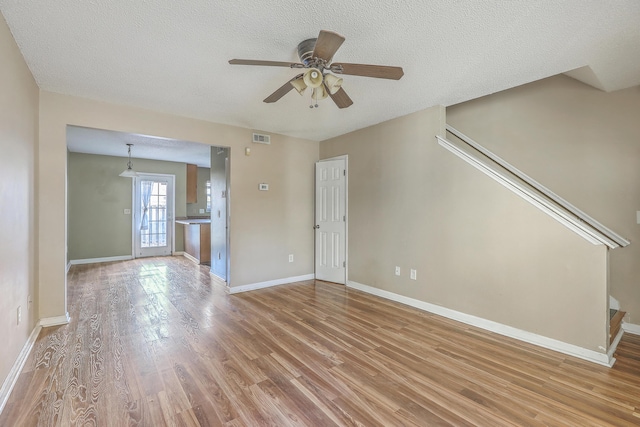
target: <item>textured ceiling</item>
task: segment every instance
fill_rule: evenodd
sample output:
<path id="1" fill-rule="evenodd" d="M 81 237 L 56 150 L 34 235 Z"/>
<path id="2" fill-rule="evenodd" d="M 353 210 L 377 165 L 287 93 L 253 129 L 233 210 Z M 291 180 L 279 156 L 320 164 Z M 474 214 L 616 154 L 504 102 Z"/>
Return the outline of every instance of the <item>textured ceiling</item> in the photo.
<path id="1" fill-rule="evenodd" d="M 245 0 L 136 1 L 126 0 L 0 0 L 0 8 L 40 88 L 49 91 L 135 106 L 264 131 L 317 140 L 322 140 L 439 104 L 447 106 L 574 69 L 572 76 L 607 91 L 640 84 L 640 2 L 636 0 L 497 1 L 391 0 L 387 2 L 279 0 L 260 2 Z M 229 65 L 228 60 L 233 58 L 296 61 L 295 45 L 304 39 L 316 36 L 321 28 L 342 34 L 347 39 L 335 56 L 334 61 L 403 66 L 406 75 L 399 81 L 345 76 L 343 86 L 355 104 L 341 111 L 329 99 L 322 101 L 319 109 L 308 109 L 309 99 L 292 91 L 275 104 L 264 104 L 263 99 L 297 73 L 295 69 Z"/>

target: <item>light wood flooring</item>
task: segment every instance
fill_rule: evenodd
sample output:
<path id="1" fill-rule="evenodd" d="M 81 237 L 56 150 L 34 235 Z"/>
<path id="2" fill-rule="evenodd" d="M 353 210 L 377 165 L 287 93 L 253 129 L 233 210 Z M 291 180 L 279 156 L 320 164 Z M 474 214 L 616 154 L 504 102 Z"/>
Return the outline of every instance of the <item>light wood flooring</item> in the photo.
<path id="1" fill-rule="evenodd" d="M 310 281 L 228 296 L 222 286 L 211 281 L 207 266 L 198 266 L 180 257 L 165 257 L 114 263 L 71 267 L 68 283 L 70 325 L 43 329 L 0 419 L 0 426 L 292 426 L 472 426 L 609 426 L 640 425 L 640 337 L 626 334 L 618 348 L 616 365 L 610 369 L 536 347 L 330 283 Z"/>

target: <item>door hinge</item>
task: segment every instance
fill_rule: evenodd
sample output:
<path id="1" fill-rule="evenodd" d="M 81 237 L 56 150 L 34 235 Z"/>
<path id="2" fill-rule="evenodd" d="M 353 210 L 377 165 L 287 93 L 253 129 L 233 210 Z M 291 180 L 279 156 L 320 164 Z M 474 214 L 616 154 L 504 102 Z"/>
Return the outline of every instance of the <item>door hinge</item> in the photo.
<path id="1" fill-rule="evenodd" d="M 346 176 L 346 170 L 347 169 L 343 170 L 343 176 Z"/>
<path id="2" fill-rule="evenodd" d="M 346 261 L 343 261 L 343 267 L 347 268 L 346 267 Z"/>
<path id="3" fill-rule="evenodd" d="M 343 216 L 343 221 L 346 222 L 346 216 L 347 215 Z"/>

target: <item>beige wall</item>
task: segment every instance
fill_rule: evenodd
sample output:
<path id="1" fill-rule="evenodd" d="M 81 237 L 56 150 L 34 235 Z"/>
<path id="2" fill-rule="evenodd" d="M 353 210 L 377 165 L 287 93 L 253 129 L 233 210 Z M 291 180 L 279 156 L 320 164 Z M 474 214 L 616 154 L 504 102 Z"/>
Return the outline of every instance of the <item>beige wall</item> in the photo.
<path id="1" fill-rule="evenodd" d="M 588 214 L 631 241 L 630 246 L 613 250 L 610 254 L 610 288 L 612 296 L 619 300 L 623 309 L 629 313 L 626 321 L 640 325 L 640 226 L 636 221 L 636 212 L 640 210 L 640 86 L 611 93 L 606 93 L 564 76 L 556 76 L 446 109 L 448 122 L 549 188 Z"/>
<path id="2" fill-rule="evenodd" d="M 118 176 L 126 167 L 127 159 L 123 157 L 104 156 L 78 153 L 70 153 L 68 162 L 68 260 L 123 256 L 132 255 L 132 215 L 123 214 L 124 209 L 132 209 L 132 179 Z M 182 163 L 133 158 L 134 169 L 139 172 L 169 174 L 175 176 L 175 217 L 186 217 L 186 165 Z M 179 252 L 183 251 L 183 226 L 176 226 L 175 250 Z"/>
<path id="3" fill-rule="evenodd" d="M 186 206 L 188 216 L 209 216 L 209 212 L 206 211 L 206 182 L 210 180 L 210 168 L 198 167 L 197 172 L 197 203 L 187 203 Z M 204 213 L 200 213 L 200 209 L 204 209 Z"/>
<path id="4" fill-rule="evenodd" d="M 349 161 L 349 280 L 452 309 L 596 351 L 606 346 L 606 284 L 607 264 L 605 246 L 594 246 L 438 145 L 435 139 L 436 134 L 444 135 L 445 108 L 435 107 L 320 143 L 320 158 L 348 154 Z M 417 269 L 417 280 L 410 280 L 408 271 Z M 402 276 L 394 276 L 394 266 L 401 266 Z"/>
<path id="5" fill-rule="evenodd" d="M 36 271 L 36 226 L 35 222 L 36 184 L 36 165 L 38 89 L 17 47 L 3 18 L 0 13 L 0 200 L 0 340 L 0 387 L 5 380 L 12 366 L 34 327 L 37 320 Z M 22 322 L 17 326 L 17 307 L 22 306 Z M 36 305 L 28 309 L 28 295 L 33 297 Z"/>
<path id="6" fill-rule="evenodd" d="M 313 164 L 318 158 L 318 143 L 279 135 L 272 135 L 272 145 L 252 146 L 251 156 L 244 156 L 244 148 L 251 145 L 252 130 L 186 118 L 41 91 L 40 96 L 40 184 L 39 200 L 45 214 L 39 217 L 40 235 L 40 277 L 47 280 L 40 280 L 41 302 L 40 317 L 63 315 L 65 311 L 65 217 L 66 125 L 73 125 L 172 138 L 231 148 L 231 274 L 232 286 L 236 286 L 313 273 Z M 259 182 L 268 182 L 271 186 L 269 192 L 258 192 Z M 296 263 L 288 263 L 287 253 L 296 253 Z"/>

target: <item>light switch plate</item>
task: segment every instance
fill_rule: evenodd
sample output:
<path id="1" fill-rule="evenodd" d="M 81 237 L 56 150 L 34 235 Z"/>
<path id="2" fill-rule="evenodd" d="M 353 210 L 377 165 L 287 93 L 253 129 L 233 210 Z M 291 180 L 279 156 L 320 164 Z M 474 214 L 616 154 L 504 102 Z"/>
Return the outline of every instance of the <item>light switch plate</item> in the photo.
<path id="1" fill-rule="evenodd" d="M 637 218 L 637 224 L 640 224 L 640 211 L 638 211 L 636 212 Z"/>
<path id="2" fill-rule="evenodd" d="M 269 185 L 265 183 L 260 183 L 259 186 L 259 190 L 262 191 L 268 191 L 269 189 Z"/>

